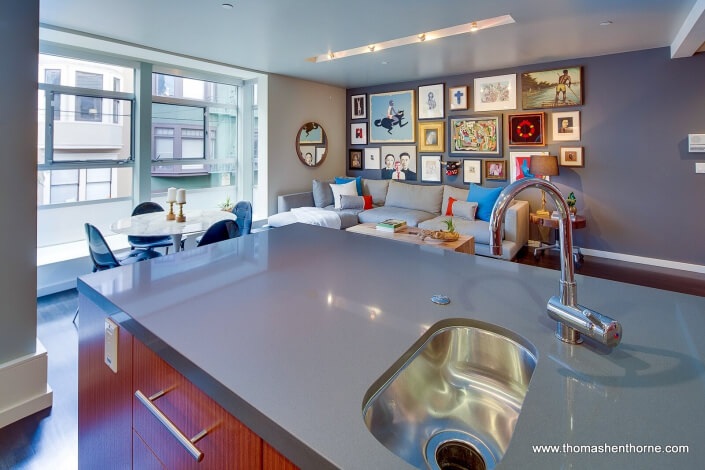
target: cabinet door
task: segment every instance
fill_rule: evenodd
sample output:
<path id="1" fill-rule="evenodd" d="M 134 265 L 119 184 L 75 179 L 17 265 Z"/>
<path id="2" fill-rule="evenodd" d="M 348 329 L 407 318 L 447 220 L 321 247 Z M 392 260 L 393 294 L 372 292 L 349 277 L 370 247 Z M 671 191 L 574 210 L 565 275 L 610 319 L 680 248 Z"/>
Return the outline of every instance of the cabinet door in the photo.
<path id="1" fill-rule="evenodd" d="M 166 394 L 152 401 L 158 410 L 166 416 L 181 433 L 189 439 L 208 429 L 207 435 L 194 444 L 203 454 L 202 462 L 197 462 L 157 418 L 137 398 L 133 397 L 133 427 L 167 469 L 260 469 L 262 465 L 262 443 L 261 439 L 212 400 L 139 341 L 135 340 L 133 350 L 133 387 L 148 397 L 168 389 Z"/>
<path id="2" fill-rule="evenodd" d="M 293 463 L 288 460 L 267 443 L 263 441 L 263 447 L 262 470 L 300 470 Z"/>
<path id="3" fill-rule="evenodd" d="M 133 431 L 132 469 L 137 470 L 166 470 L 165 468 L 137 433 Z"/>

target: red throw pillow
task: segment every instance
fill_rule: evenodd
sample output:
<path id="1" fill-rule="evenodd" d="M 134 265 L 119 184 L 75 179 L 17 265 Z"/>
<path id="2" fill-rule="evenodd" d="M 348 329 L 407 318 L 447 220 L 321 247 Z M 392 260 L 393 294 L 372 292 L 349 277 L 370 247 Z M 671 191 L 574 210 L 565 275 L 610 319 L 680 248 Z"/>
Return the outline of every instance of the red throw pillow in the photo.
<path id="1" fill-rule="evenodd" d="M 445 215 L 449 216 L 453 216 L 452 209 L 453 204 L 456 200 L 455 198 L 449 197 L 448 201 L 447 210 Z"/>
<path id="2" fill-rule="evenodd" d="M 372 196 L 370 195 L 364 195 L 366 196 L 362 196 L 364 200 L 364 205 L 363 210 L 373 209 L 372 200 Z"/>

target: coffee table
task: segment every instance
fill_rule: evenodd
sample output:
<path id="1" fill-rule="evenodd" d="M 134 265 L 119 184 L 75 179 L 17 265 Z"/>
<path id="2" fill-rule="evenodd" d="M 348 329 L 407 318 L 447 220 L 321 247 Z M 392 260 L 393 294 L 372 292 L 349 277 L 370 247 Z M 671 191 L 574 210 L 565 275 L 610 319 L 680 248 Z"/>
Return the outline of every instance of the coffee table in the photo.
<path id="1" fill-rule="evenodd" d="M 383 238 L 391 239 L 419 245 L 433 246 L 447 250 L 470 254 L 475 254 L 475 241 L 473 236 L 459 235 L 458 240 L 445 242 L 421 240 L 417 235 L 420 229 L 413 227 L 407 227 L 397 232 L 388 232 L 377 230 L 375 223 L 364 223 L 347 228 L 346 231 L 356 233 Z"/>

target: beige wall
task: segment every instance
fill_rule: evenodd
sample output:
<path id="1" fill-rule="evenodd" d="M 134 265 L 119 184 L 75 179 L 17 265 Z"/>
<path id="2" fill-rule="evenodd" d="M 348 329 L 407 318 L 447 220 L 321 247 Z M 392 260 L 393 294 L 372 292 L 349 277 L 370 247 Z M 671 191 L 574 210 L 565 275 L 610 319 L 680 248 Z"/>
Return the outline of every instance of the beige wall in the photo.
<path id="1" fill-rule="evenodd" d="M 346 89 L 285 76 L 271 74 L 268 78 L 268 199 L 268 215 L 276 213 L 278 195 L 311 190 L 311 180 L 316 179 L 326 179 L 345 175 L 347 159 L 346 152 Z M 315 121 L 322 125 L 327 135 L 329 144 L 328 154 L 323 164 L 314 168 L 307 167 L 301 163 L 295 150 L 295 138 L 300 126 L 309 121 Z"/>

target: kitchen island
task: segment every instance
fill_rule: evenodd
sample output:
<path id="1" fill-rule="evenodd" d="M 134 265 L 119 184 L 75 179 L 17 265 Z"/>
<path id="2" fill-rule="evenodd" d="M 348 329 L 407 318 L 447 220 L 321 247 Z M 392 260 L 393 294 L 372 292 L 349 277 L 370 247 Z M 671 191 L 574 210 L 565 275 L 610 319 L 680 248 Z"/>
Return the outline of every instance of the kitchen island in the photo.
<path id="1" fill-rule="evenodd" d="M 284 227 L 79 278 L 81 317 L 102 311 L 293 464 L 303 469 L 408 469 L 413 468 L 379 443 L 366 428 L 362 414 L 363 400 L 372 384 L 404 354 L 431 325 L 445 318 L 469 318 L 491 323 L 521 335 L 536 348 L 538 359 L 510 446 L 497 468 L 509 469 L 586 468 L 698 468 L 705 459 L 703 439 L 705 435 L 705 345 L 701 339 L 705 326 L 705 298 L 577 275 L 579 302 L 622 322 L 624 341 L 613 351 L 588 341 L 577 347 L 559 342 L 554 336 L 555 323 L 546 316 L 546 301 L 559 290 L 557 271 L 300 224 Z M 534 452 L 533 445 L 689 446 L 686 453 Z M 79 401 L 101 385 L 80 362 Z M 93 450 L 81 437 L 84 431 L 79 410 L 79 464 Z M 447 307 L 434 304 L 429 299 L 435 294 L 449 295 L 451 302 Z M 88 333 L 80 330 L 82 346 Z"/>

